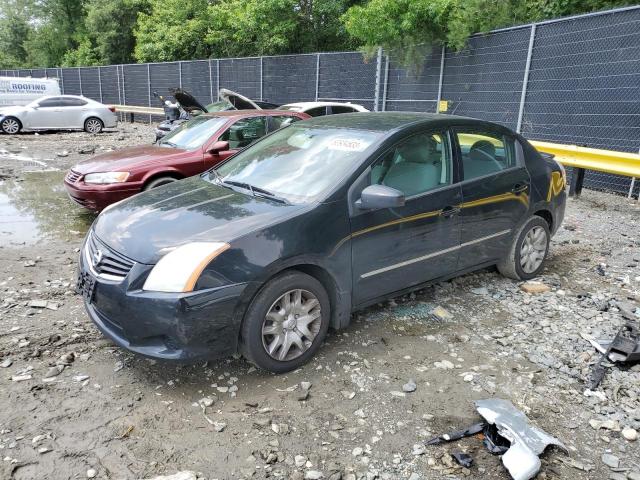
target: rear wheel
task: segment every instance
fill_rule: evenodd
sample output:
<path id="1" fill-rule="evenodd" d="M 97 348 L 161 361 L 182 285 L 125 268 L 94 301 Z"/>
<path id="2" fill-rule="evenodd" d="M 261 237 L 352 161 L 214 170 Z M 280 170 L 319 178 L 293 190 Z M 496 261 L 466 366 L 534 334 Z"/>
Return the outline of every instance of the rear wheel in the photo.
<path id="1" fill-rule="evenodd" d="M 85 121 L 84 125 L 84 129 L 87 133 L 96 134 L 101 133 L 104 127 L 103 122 L 98 118 L 94 117 L 90 117 Z"/>
<path id="2" fill-rule="evenodd" d="M 174 182 L 178 179 L 171 177 L 167 176 L 163 176 L 161 177 L 155 178 L 145 185 L 144 190 L 145 191 L 170 183 Z"/>
<path id="3" fill-rule="evenodd" d="M 0 124 L 0 129 L 4 132 L 8 134 L 15 134 L 19 133 L 22 128 L 22 124 L 17 118 L 13 117 L 5 117 Z"/>
<path id="4" fill-rule="evenodd" d="M 510 247 L 508 255 L 503 258 L 497 265 L 498 269 L 504 276 L 519 280 L 527 280 L 535 277 L 540 273 L 544 266 L 544 262 L 548 253 L 550 240 L 550 233 L 549 226 L 546 220 L 538 216 L 533 216 L 522 225 L 515 236 Z"/>
<path id="5" fill-rule="evenodd" d="M 288 271 L 269 281 L 256 296 L 245 313 L 241 331 L 241 350 L 245 358 L 260 368 L 276 373 L 283 373 L 296 369 L 310 360 L 319 348 L 328 330 L 330 315 L 330 304 L 328 296 L 322 284 L 313 277 L 297 271 Z"/>

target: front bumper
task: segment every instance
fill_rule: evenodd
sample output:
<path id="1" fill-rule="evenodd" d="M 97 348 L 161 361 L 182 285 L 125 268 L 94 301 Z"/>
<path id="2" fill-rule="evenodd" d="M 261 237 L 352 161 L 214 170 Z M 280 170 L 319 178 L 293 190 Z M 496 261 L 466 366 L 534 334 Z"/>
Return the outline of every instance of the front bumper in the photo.
<path id="1" fill-rule="evenodd" d="M 138 354 L 157 359 L 185 361 L 192 361 L 225 357 L 236 353 L 240 322 L 235 319 L 235 311 L 246 284 L 238 284 L 188 293 L 168 293 L 143 291 L 141 287 L 153 266 L 135 263 L 127 276 L 120 282 L 103 279 L 89 268 L 84 247 L 80 256 L 79 270 L 81 275 L 90 275 L 95 282 L 91 298 L 83 297 L 88 315 L 102 333 L 121 347 Z"/>
<path id="2" fill-rule="evenodd" d="M 95 212 L 99 212 L 111 204 L 119 201 L 141 192 L 143 186 L 126 182 L 121 184 L 95 185 L 89 186 L 79 181 L 71 183 L 65 178 L 64 183 L 65 187 L 70 198 L 81 206 Z"/>

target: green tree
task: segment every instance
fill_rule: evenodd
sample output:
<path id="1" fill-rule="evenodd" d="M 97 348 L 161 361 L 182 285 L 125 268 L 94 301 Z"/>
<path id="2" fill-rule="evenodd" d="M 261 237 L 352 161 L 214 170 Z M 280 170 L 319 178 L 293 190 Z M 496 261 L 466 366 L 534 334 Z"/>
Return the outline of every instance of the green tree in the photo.
<path id="1" fill-rule="evenodd" d="M 208 15 L 208 0 L 151 0 L 149 13 L 139 13 L 137 26 L 135 30 L 136 44 L 134 56 L 139 61 L 168 61 L 180 59 L 206 58 L 209 53 L 209 49 L 204 40 L 207 32 L 210 19 Z"/>
<path id="2" fill-rule="evenodd" d="M 135 44 L 134 30 L 140 12 L 146 13 L 149 8 L 149 0 L 91 0 L 85 5 L 86 13 L 85 23 L 77 48 L 67 51 L 64 58 L 64 64 L 72 66 L 128 63 L 132 61 Z"/>
<path id="3" fill-rule="evenodd" d="M 31 33 L 32 29 L 30 22 L 30 4 L 22 0 L 0 0 L 0 65 L 4 65 L 7 68 L 18 68 L 25 65 L 27 61 L 28 54 L 25 48 L 25 43 Z"/>
<path id="4" fill-rule="evenodd" d="M 412 64 L 422 58 L 423 49 L 435 44 L 445 44 L 456 49 L 463 48 L 469 35 L 478 32 L 485 32 L 491 29 L 566 15 L 589 12 L 634 3 L 628 0 L 370 0 L 366 4 L 353 6 L 342 16 L 347 32 L 359 42 L 365 51 L 370 52 L 380 46 L 402 58 L 405 63 Z"/>

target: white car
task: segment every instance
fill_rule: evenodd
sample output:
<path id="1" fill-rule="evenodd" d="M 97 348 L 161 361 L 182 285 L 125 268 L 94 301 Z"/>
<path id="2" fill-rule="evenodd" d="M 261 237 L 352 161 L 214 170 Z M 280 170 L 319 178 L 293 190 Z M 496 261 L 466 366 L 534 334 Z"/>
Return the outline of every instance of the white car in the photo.
<path id="1" fill-rule="evenodd" d="M 47 130 L 84 130 L 89 133 L 96 134 L 101 132 L 105 128 L 112 128 L 116 126 L 117 119 L 114 107 L 109 107 L 86 97 L 70 95 L 59 95 L 42 97 L 26 105 L 0 108 L 0 130 L 8 134 L 16 134 L 22 131 Z"/>
<path id="2" fill-rule="evenodd" d="M 335 114 L 359 112 L 368 112 L 369 110 L 360 105 L 348 103 L 332 102 L 300 102 L 287 104 L 278 107 L 278 110 L 285 110 L 305 113 L 313 117 Z"/>

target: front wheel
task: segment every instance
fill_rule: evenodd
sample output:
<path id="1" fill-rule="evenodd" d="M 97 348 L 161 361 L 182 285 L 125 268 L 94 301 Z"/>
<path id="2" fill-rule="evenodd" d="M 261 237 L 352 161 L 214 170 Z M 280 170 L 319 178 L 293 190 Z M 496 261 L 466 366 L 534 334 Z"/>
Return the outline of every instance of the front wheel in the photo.
<path id="1" fill-rule="evenodd" d="M 84 126 L 84 130 L 88 133 L 93 134 L 97 134 L 102 132 L 104 125 L 102 121 L 98 118 L 94 117 L 90 117 L 85 121 Z"/>
<path id="2" fill-rule="evenodd" d="M 283 373 L 296 369 L 308 362 L 319 348 L 327 332 L 330 319 L 330 302 L 326 291 L 320 282 L 313 277 L 297 271 L 288 271 L 269 281 L 256 296 L 246 311 L 241 330 L 241 350 L 244 357 L 258 367 L 276 373 Z"/>
<path id="3" fill-rule="evenodd" d="M 177 179 L 172 177 L 167 176 L 163 176 L 154 179 L 145 185 L 143 190 L 145 191 L 164 185 L 177 181 Z"/>
<path id="4" fill-rule="evenodd" d="M 22 128 L 22 124 L 17 118 L 11 117 L 5 117 L 0 124 L 0 129 L 4 132 L 8 134 L 15 134 L 19 133 Z"/>
<path id="5" fill-rule="evenodd" d="M 550 240 L 550 232 L 548 223 L 542 218 L 537 216 L 533 216 L 522 225 L 514 237 L 508 253 L 497 265 L 498 269 L 504 276 L 518 280 L 528 280 L 535 277 L 540 273 L 544 266 L 544 262 L 548 253 Z"/>

